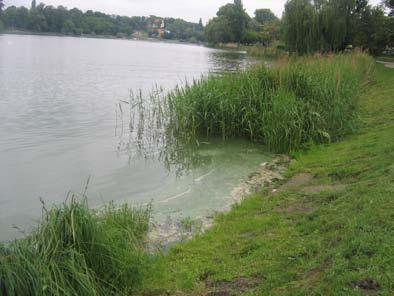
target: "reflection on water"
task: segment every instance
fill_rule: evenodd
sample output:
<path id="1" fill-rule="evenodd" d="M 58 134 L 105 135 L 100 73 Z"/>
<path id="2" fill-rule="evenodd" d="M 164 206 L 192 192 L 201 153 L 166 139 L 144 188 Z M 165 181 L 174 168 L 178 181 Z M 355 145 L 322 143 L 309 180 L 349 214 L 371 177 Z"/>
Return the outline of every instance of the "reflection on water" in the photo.
<path id="1" fill-rule="evenodd" d="M 130 103 L 130 90 L 141 90 L 145 95 L 158 85 L 167 91 L 182 82 L 198 78 L 211 72 L 217 73 L 243 67 L 250 62 L 245 55 L 220 51 L 199 46 L 119 40 L 87 39 L 82 38 L 0 35 L 0 240 L 12 239 L 18 235 L 12 224 L 28 229 L 41 214 L 39 196 L 49 204 L 62 202 L 69 191 L 80 192 L 90 176 L 89 195 L 91 205 L 98 206 L 111 200 L 142 204 L 153 200 L 157 216 L 184 210 L 185 215 L 196 215 L 220 207 L 230 188 L 266 158 L 251 144 L 240 142 L 230 144 L 216 143 L 203 144 L 196 150 L 178 147 L 162 140 L 160 122 L 152 123 L 155 113 L 143 118 L 136 118 L 152 125 L 145 127 L 145 140 L 138 142 L 131 140 L 134 133 L 140 132 L 137 126 L 129 126 L 131 114 L 127 103 L 118 103 L 123 101 Z M 172 147 L 172 151 L 159 149 L 163 144 Z"/>
<path id="2" fill-rule="evenodd" d="M 224 71 L 229 72 L 235 71 L 241 69 L 243 69 L 257 62 L 258 61 L 248 58 L 245 52 L 235 51 L 231 51 L 217 50 L 219 51 L 212 52 L 210 56 L 210 61 L 215 67 L 216 73 L 220 73 Z"/>

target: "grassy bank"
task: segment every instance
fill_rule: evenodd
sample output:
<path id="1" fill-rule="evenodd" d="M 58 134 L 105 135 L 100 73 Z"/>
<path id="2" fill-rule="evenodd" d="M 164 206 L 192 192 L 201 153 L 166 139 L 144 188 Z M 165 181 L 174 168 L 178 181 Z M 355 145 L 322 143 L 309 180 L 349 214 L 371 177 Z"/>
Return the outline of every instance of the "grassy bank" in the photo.
<path id="1" fill-rule="evenodd" d="M 357 96 L 370 79 L 374 68 L 371 58 L 363 53 L 348 55 L 340 55 L 322 58 L 314 57 L 278 61 L 271 69 L 260 66 L 238 73 L 226 74 L 222 76 L 199 80 L 186 87 L 178 89 L 170 94 L 169 99 L 170 114 L 172 115 L 170 129 L 178 138 L 199 139 L 219 136 L 224 138 L 241 137 L 265 144 L 273 151 L 286 152 L 297 150 L 310 143 L 323 143 L 335 141 L 354 130 L 357 124 Z"/>
<path id="2" fill-rule="evenodd" d="M 173 247 L 167 256 L 159 258 L 156 265 L 145 281 L 145 295 L 166 295 L 166 290 L 172 295 L 372 295 L 393 295 L 394 261 L 394 227 L 393 223 L 394 169 L 393 165 L 394 153 L 394 103 L 392 95 L 394 91 L 394 70 L 378 64 L 375 83 L 357 99 L 361 109 L 362 126 L 360 132 L 337 143 L 313 147 L 307 151 L 294 154 L 295 159 L 289 170 L 288 177 L 297 176 L 277 193 L 264 191 L 246 200 L 227 214 L 218 215 L 214 228 L 188 242 Z"/>

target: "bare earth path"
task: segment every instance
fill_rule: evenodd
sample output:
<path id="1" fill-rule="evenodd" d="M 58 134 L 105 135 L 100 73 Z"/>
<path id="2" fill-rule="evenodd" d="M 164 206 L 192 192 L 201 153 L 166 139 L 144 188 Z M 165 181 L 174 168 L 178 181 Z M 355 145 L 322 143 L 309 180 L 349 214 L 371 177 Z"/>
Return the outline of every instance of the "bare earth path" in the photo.
<path id="1" fill-rule="evenodd" d="M 380 63 L 385 65 L 385 67 L 392 68 L 394 68 L 394 62 L 381 61 L 377 61 L 377 63 Z"/>

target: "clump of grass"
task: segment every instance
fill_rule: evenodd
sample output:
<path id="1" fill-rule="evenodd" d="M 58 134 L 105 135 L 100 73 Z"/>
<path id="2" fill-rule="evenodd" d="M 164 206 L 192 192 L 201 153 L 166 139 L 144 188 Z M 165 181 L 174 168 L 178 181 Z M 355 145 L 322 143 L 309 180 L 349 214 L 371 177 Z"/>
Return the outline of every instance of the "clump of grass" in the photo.
<path id="1" fill-rule="evenodd" d="M 193 83 L 177 89 L 168 95 L 168 105 L 170 118 L 168 127 L 176 137 L 191 140 L 220 136 L 224 139 L 238 137 L 248 138 L 265 144 L 271 149 L 278 152 L 287 152 L 299 149 L 307 143 L 322 143 L 337 140 L 355 129 L 358 121 L 357 96 L 371 76 L 374 64 L 372 58 L 362 53 L 321 57 L 295 58 L 286 59 L 284 63 L 277 63 L 271 68 L 260 66 L 238 73 L 231 73 L 194 81 Z"/>
<path id="2" fill-rule="evenodd" d="M 141 269 L 144 263 L 145 251 L 145 238 L 148 230 L 150 214 L 150 208 L 144 209 L 133 209 L 126 205 L 119 207 L 111 204 L 99 211 L 90 209 L 85 198 L 79 199 L 75 196 L 71 196 L 66 202 L 59 207 L 55 207 L 49 210 L 44 207 L 42 220 L 37 228 L 26 238 L 0 246 L 0 294 L 9 296 L 26 295 L 93 295 L 130 294 L 137 288 L 141 280 Z"/>

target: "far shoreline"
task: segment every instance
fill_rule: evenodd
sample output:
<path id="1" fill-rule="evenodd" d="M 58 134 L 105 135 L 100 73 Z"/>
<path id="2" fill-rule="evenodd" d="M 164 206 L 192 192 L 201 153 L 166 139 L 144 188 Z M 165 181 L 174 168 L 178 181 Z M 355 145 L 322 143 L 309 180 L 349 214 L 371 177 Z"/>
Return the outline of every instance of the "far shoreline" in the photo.
<path id="1" fill-rule="evenodd" d="M 192 45 L 208 47 L 207 43 L 201 42 L 193 43 L 193 42 L 178 40 L 167 39 L 163 39 L 148 37 L 139 38 L 127 37 L 119 37 L 112 35 L 83 34 L 81 35 L 65 34 L 53 32 L 37 32 L 33 31 L 11 30 L 5 30 L 1 32 L 0 31 L 0 35 L 18 35 L 37 36 L 60 37 L 84 38 L 91 39 L 104 39 L 115 40 L 136 41 L 157 42 L 173 44 L 177 44 Z"/>

